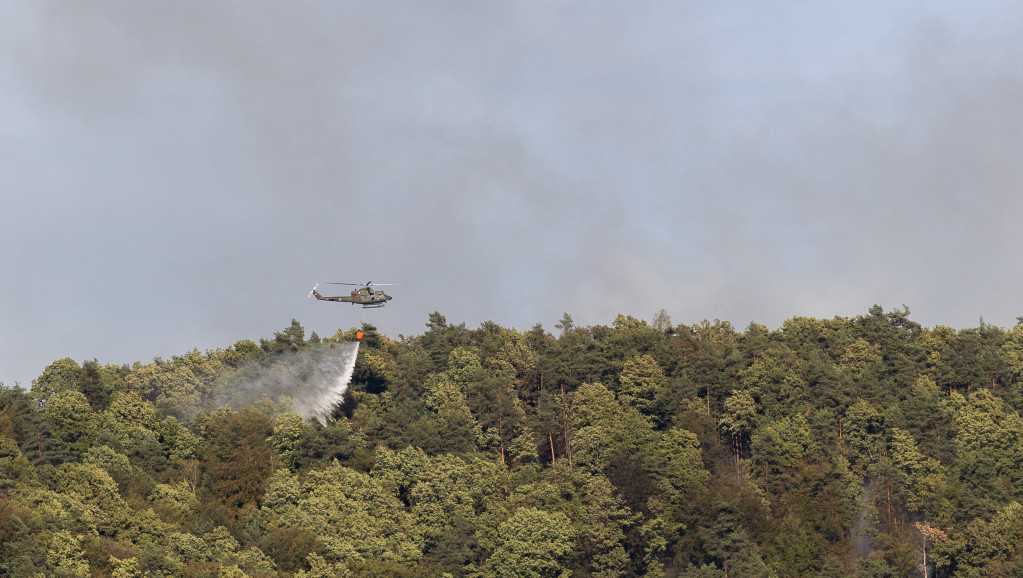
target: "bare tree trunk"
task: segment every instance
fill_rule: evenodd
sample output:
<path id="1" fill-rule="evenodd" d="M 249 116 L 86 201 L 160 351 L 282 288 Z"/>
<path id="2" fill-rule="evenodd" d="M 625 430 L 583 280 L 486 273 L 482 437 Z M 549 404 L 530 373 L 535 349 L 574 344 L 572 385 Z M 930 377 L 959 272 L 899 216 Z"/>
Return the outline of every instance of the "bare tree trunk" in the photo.
<path id="1" fill-rule="evenodd" d="M 887 503 L 888 517 L 888 523 L 890 527 L 893 526 L 892 520 L 893 518 L 893 509 L 891 499 L 891 484 L 886 484 Z"/>
<path id="2" fill-rule="evenodd" d="M 923 574 L 924 578 L 928 578 L 927 558 L 926 543 L 926 536 L 923 539 Z"/>
<path id="3" fill-rule="evenodd" d="M 564 383 L 561 384 L 562 404 L 563 409 L 562 416 L 565 440 L 565 448 L 570 470 L 572 467 L 572 455 L 567 418 L 567 412 L 566 408 L 567 404 Z"/>
<path id="4" fill-rule="evenodd" d="M 735 464 L 736 479 L 737 483 L 740 479 L 741 475 L 740 461 L 741 443 L 738 435 L 733 434 L 733 448 Z"/>
<path id="5" fill-rule="evenodd" d="M 498 420 L 499 422 L 498 426 L 499 432 L 500 447 L 501 455 L 501 459 L 502 465 L 506 465 L 505 452 L 505 446 L 503 436 L 503 412 L 499 410 Z"/>
<path id="6" fill-rule="evenodd" d="M 551 453 L 552 463 L 552 470 L 556 471 L 556 463 L 554 446 L 553 442 L 552 433 L 549 431 L 548 433 Z"/>
<path id="7" fill-rule="evenodd" d="M 181 466 L 181 471 L 184 478 L 192 490 L 193 495 L 196 495 L 201 470 L 198 460 L 190 459 L 192 460 L 183 460 Z"/>

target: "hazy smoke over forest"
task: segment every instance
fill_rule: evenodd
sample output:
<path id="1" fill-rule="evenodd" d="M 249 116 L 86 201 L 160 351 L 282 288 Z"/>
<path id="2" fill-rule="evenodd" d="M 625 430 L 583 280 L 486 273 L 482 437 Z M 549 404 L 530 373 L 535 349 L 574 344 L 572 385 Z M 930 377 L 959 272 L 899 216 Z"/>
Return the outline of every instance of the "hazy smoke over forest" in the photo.
<path id="1" fill-rule="evenodd" d="M 453 3 L 391 2 L 48 2 L 0 4 L 0 179 L 4 192 L 0 229 L 0 264 L 0 382 L 28 384 L 51 361 L 65 356 L 121 363 L 225 346 L 240 336 L 265 336 L 295 318 L 323 336 L 356 322 L 358 313 L 304 298 L 314 282 L 402 281 L 392 304 L 370 315 L 382 335 L 415 335 L 433 310 L 471 327 L 488 320 L 507 327 L 552 326 L 567 311 L 580 326 L 607 323 L 620 313 L 646 318 L 663 308 L 679 323 L 717 318 L 776 327 L 792 316 L 857 316 L 875 303 L 887 310 L 905 304 L 925 326 L 1015 325 L 1023 283 L 1016 248 L 1022 245 L 1023 131 L 1023 4 L 997 0 L 916 3 L 655 1 L 643 3 L 531 2 Z"/>
<path id="2" fill-rule="evenodd" d="M 218 400 L 218 406 L 228 406 L 236 410 L 255 403 L 264 397 L 278 403 L 287 399 L 291 400 L 293 410 L 307 419 L 314 418 L 325 424 L 329 419 L 334 406 L 339 403 L 352 377 L 359 346 L 358 341 L 335 344 L 328 344 L 285 355 L 267 368 L 257 363 L 245 369 L 243 379 L 238 384 L 223 384 Z"/>

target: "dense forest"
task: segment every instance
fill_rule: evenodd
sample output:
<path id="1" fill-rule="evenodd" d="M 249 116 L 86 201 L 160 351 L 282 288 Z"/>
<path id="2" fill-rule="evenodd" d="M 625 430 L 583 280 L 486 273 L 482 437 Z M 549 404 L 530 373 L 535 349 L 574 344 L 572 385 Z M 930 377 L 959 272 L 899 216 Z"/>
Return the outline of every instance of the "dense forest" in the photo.
<path id="1" fill-rule="evenodd" d="M 472 330 L 431 313 L 421 336 L 389 338 L 366 323 L 357 329 L 364 334 L 350 385 L 327 423 L 302 418 L 286 395 L 265 396 L 243 407 L 223 407 L 225 394 L 270 371 L 303 379 L 303 372 L 283 371 L 303 354 L 356 339 L 356 327 L 322 339 L 295 322 L 272 337 L 130 365 L 56 359 L 26 389 L 0 385 L 0 574 L 19 576 L 606 576 L 762 577 L 1023 576 L 1023 322 L 1010 330 L 981 323 L 977 328 L 921 327 L 905 308 L 886 312 L 876 305 L 861 317 L 791 318 L 774 331 L 754 322 L 742 331 L 723 321 L 674 326 L 663 310 L 650 322 L 619 314 L 609 326 L 576 327 L 567 313 L 551 332 L 538 324 L 526 332 L 487 322 Z"/>

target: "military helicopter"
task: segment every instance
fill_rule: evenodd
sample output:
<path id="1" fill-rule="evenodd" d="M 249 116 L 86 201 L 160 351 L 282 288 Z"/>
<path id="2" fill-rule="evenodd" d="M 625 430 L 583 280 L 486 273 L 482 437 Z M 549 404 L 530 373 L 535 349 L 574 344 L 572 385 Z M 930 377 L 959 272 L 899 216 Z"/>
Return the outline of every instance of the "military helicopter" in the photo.
<path id="1" fill-rule="evenodd" d="M 322 295 L 316 291 L 320 283 L 317 283 L 309 293 L 309 297 L 315 296 L 318 300 L 322 300 L 340 302 L 346 302 L 354 304 L 359 304 L 366 308 L 377 308 L 385 306 L 385 304 L 393 298 L 382 291 L 374 289 L 372 281 L 364 284 L 352 283 L 325 283 L 332 285 L 346 285 L 359 287 L 360 288 L 351 290 L 349 295 L 339 296 L 326 296 Z M 398 285 L 396 284 L 384 283 L 379 285 Z"/>

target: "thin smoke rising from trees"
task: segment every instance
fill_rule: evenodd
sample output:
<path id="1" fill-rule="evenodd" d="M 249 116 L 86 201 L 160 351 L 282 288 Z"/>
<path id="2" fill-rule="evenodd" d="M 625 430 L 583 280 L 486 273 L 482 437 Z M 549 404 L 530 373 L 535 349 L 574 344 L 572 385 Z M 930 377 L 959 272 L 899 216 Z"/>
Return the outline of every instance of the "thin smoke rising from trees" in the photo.
<path id="1" fill-rule="evenodd" d="M 218 388 L 217 406 L 237 409 L 254 404 L 265 397 L 275 403 L 288 405 L 305 419 L 314 418 L 326 425 L 335 405 L 340 402 L 353 374 L 359 346 L 358 341 L 338 344 L 325 344 L 297 352 L 290 352 L 281 356 L 268 366 L 255 362 L 240 371 L 240 375 Z"/>

